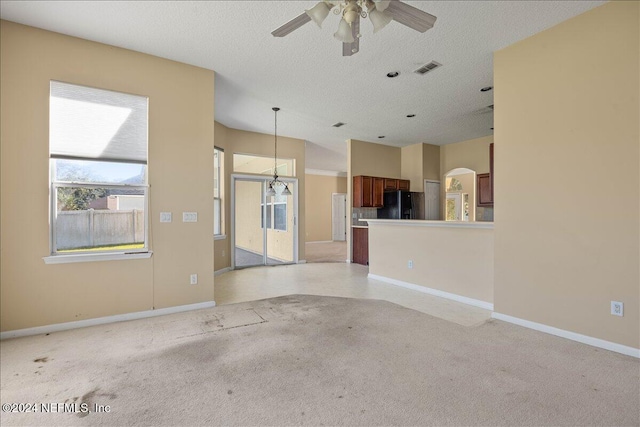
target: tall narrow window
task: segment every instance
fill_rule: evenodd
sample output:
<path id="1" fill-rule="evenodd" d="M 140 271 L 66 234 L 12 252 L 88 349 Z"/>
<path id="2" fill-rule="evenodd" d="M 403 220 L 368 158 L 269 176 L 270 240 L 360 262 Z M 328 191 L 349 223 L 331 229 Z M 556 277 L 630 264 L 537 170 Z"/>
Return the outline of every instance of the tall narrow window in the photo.
<path id="1" fill-rule="evenodd" d="M 221 148 L 214 147 L 214 235 L 219 236 L 223 236 L 223 214 L 224 210 L 223 203 L 223 195 L 224 157 L 224 152 Z"/>
<path id="2" fill-rule="evenodd" d="M 50 86 L 50 136 L 51 204 L 51 251 L 53 255 L 112 252 L 117 253 L 143 252 L 148 250 L 147 227 L 148 188 L 147 183 L 148 109 L 148 98 L 129 94 L 53 81 Z"/>

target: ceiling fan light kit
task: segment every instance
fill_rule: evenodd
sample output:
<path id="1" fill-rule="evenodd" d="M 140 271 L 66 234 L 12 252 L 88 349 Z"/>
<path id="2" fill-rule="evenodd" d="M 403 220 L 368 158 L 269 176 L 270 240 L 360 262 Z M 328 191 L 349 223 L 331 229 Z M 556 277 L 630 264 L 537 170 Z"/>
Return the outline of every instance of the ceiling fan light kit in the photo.
<path id="1" fill-rule="evenodd" d="M 317 24 L 320 29 L 324 20 L 325 20 L 333 6 L 324 1 L 318 3 L 312 8 L 304 12 Z"/>
<path id="2" fill-rule="evenodd" d="M 320 27 L 332 9 L 335 15 L 342 15 L 334 37 L 343 43 L 343 56 L 351 56 L 359 51 L 360 25 L 360 19 L 369 17 L 373 26 L 373 32 L 376 33 L 394 20 L 419 32 L 424 32 L 433 27 L 437 18 L 421 10 L 397 0 L 345 0 L 341 1 L 322 1 L 272 32 L 273 37 L 283 37 L 310 21 L 313 21 Z"/>
<path id="3" fill-rule="evenodd" d="M 338 40 L 344 43 L 353 43 L 355 40 L 352 33 L 352 29 L 345 19 L 341 19 L 339 25 L 338 32 L 334 33 L 334 37 Z"/>

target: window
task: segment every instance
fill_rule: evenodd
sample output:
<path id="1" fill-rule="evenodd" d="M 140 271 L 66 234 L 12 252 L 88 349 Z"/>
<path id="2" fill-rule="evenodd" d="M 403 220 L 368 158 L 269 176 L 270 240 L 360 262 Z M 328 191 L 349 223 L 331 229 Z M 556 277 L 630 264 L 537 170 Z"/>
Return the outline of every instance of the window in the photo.
<path id="1" fill-rule="evenodd" d="M 214 235 L 221 236 L 223 228 L 223 190 L 224 158 L 224 152 L 221 148 L 214 147 Z"/>
<path id="2" fill-rule="evenodd" d="M 267 210 L 266 214 L 267 220 L 267 229 L 273 229 L 283 231 L 287 231 L 287 196 L 280 195 L 276 195 L 273 201 L 267 201 Z M 264 228 L 264 203 L 261 206 L 261 228 Z"/>
<path id="3" fill-rule="evenodd" d="M 147 183 L 148 109 L 148 98 L 140 96 L 52 81 L 50 87 L 50 136 L 51 206 L 51 254 L 57 255 L 146 252 L 148 248 L 147 229 L 148 188 Z"/>
<path id="4" fill-rule="evenodd" d="M 261 156 L 245 154 L 241 154 L 233 153 L 233 171 L 236 173 L 242 173 L 259 174 L 271 176 L 273 175 L 274 162 L 274 157 Z M 291 159 L 277 158 L 277 168 L 278 176 L 282 177 L 291 176 L 291 177 L 295 176 L 295 159 Z"/>

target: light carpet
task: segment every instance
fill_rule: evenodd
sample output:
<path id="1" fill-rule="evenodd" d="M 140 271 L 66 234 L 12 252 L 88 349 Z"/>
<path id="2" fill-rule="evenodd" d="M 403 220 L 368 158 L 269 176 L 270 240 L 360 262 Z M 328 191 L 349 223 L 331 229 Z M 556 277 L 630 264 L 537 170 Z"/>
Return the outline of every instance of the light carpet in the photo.
<path id="1" fill-rule="evenodd" d="M 3 341 L 1 345 L 1 403 L 85 403 L 92 411 L 95 404 L 109 406 L 109 413 L 2 413 L 2 425 L 566 425 L 640 425 L 640 362 L 636 359 L 497 321 L 488 321 L 477 327 L 465 327 L 384 301 L 296 295 L 160 317 Z"/>

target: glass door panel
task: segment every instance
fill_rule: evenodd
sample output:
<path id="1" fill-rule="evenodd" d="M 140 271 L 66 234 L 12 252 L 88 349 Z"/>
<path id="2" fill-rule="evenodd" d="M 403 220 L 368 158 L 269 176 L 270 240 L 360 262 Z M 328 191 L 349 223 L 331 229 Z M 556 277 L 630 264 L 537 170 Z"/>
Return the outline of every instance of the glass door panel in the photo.
<path id="1" fill-rule="evenodd" d="M 276 196 L 267 198 L 267 204 L 270 218 L 272 219 L 267 230 L 266 236 L 267 264 L 269 265 L 286 264 L 295 262 L 295 232 L 296 228 L 295 219 L 295 205 L 294 201 L 296 190 L 294 182 L 287 182 L 288 187 L 292 194 L 288 196 L 275 194 Z M 278 188 L 275 192 L 280 193 L 282 188 Z"/>
<path id="2" fill-rule="evenodd" d="M 262 180 L 245 180 L 235 179 L 235 210 L 234 214 L 235 228 L 235 246 L 234 250 L 235 264 L 235 268 L 264 265 L 264 245 L 265 241 L 264 236 L 264 228 L 265 218 L 268 228 L 272 220 L 269 216 L 265 216 L 264 196 L 263 198 L 264 189 Z"/>

